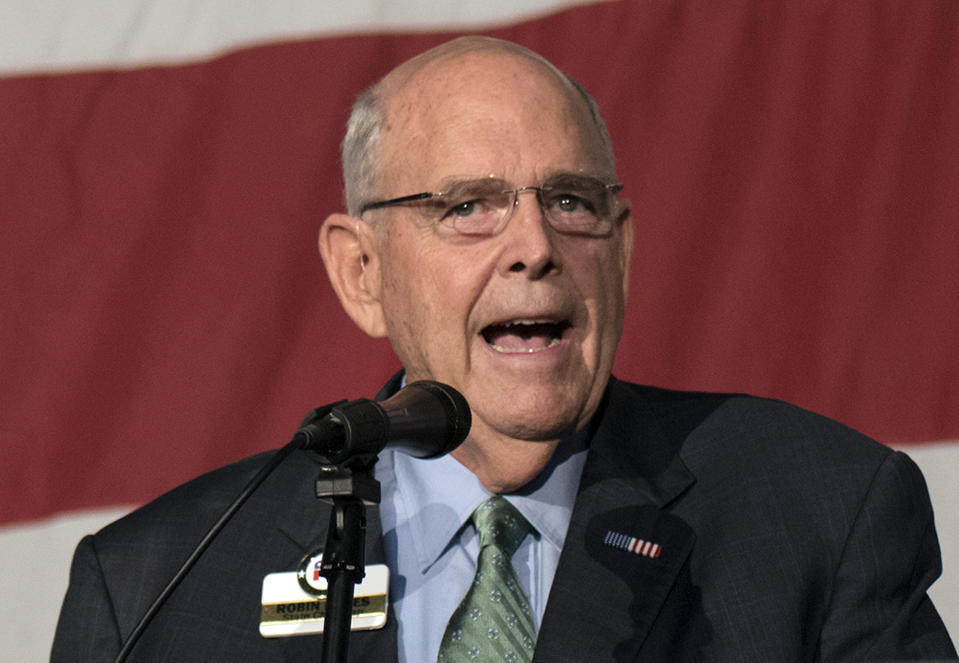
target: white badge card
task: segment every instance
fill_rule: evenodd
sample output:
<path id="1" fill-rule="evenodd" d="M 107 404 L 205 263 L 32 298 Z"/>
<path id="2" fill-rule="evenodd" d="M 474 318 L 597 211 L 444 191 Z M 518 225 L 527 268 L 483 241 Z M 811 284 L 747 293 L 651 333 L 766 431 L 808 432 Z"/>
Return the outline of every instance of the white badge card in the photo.
<path id="1" fill-rule="evenodd" d="M 321 633 L 324 629 L 326 606 L 326 579 L 319 575 L 320 561 L 317 555 L 299 572 L 284 572 L 270 574 L 264 577 L 262 589 L 260 632 L 263 637 L 281 637 Z M 372 565 L 365 567 L 366 574 L 362 582 L 355 586 L 351 630 L 370 630 L 384 628 L 387 619 L 389 571 L 387 565 Z M 311 591 L 307 591 L 303 584 L 308 585 Z"/>

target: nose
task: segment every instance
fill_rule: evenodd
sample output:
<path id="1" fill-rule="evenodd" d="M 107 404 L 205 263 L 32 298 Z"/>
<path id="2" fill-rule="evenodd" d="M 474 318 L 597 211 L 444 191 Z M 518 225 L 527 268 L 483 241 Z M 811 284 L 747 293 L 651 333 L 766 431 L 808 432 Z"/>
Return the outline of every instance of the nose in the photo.
<path id="1" fill-rule="evenodd" d="M 546 218 L 541 204 L 538 189 L 530 187 L 518 190 L 508 223 L 498 239 L 504 243 L 503 252 L 500 258 L 502 269 L 505 273 L 525 275 L 528 279 L 538 279 L 561 270 L 561 262 L 556 243 L 556 234 Z"/>

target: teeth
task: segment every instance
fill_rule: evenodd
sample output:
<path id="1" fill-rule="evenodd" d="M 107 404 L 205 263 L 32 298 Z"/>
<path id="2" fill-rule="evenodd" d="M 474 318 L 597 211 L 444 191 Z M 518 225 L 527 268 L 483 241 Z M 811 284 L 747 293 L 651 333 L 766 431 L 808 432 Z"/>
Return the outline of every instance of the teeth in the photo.
<path id="1" fill-rule="evenodd" d="M 510 327 L 522 325 L 553 324 L 554 324 L 554 321 L 547 319 L 516 319 L 501 324 L 505 327 Z"/>
<path id="2" fill-rule="evenodd" d="M 569 326 L 567 322 L 558 322 L 552 318 L 518 318 L 494 324 L 484 328 L 482 334 L 487 344 L 497 352 L 507 354 L 532 354 L 553 348 L 562 343 L 565 329 Z"/>
<path id="3" fill-rule="evenodd" d="M 519 353 L 525 353 L 529 354 L 544 351 L 560 343 L 560 339 L 556 338 L 553 338 L 548 345 L 540 348 L 534 348 L 514 349 L 506 348 L 502 346 L 491 343 L 490 347 L 499 352 L 512 354 Z"/>

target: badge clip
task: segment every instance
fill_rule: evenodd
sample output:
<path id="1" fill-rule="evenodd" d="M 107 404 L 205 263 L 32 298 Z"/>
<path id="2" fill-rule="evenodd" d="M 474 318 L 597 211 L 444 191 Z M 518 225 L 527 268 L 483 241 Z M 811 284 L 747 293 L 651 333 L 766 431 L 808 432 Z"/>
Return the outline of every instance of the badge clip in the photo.
<path id="1" fill-rule="evenodd" d="M 269 573 L 263 580 L 261 606 L 260 634 L 268 638 L 323 633 L 325 620 L 327 580 L 319 574 L 322 563 L 322 553 L 306 556 L 296 572 Z M 388 605 L 389 568 L 385 565 L 367 565 L 364 580 L 355 587 L 352 610 L 351 631 L 380 629 L 386 625 Z"/>

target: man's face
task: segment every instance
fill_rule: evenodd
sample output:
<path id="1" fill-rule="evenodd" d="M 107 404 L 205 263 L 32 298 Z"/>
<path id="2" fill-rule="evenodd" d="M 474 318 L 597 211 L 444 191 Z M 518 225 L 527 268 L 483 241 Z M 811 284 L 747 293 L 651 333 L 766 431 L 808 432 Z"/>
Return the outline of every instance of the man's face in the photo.
<path id="1" fill-rule="evenodd" d="M 381 300 L 388 335 L 411 380 L 432 379 L 452 385 L 464 394 L 473 412 L 472 442 L 492 433 L 523 440 L 549 441 L 584 425 L 595 410 L 606 386 L 622 326 L 632 239 L 628 202 L 620 206 L 611 236 L 593 237 L 559 234 L 548 225 L 533 193 L 522 193 L 505 230 L 489 238 L 463 237 L 427 218 L 416 204 L 368 212 L 374 224 L 381 224 L 378 246 L 382 284 Z M 548 177 L 563 173 L 585 174 L 609 183 L 616 181 L 582 103 L 573 103 L 556 78 L 529 61 L 500 53 L 473 53 L 452 63 L 433 63 L 389 100 L 390 126 L 384 137 L 379 193 L 384 199 L 426 191 L 444 191 L 450 182 L 495 176 L 510 183 L 510 188 L 541 185 Z"/>

